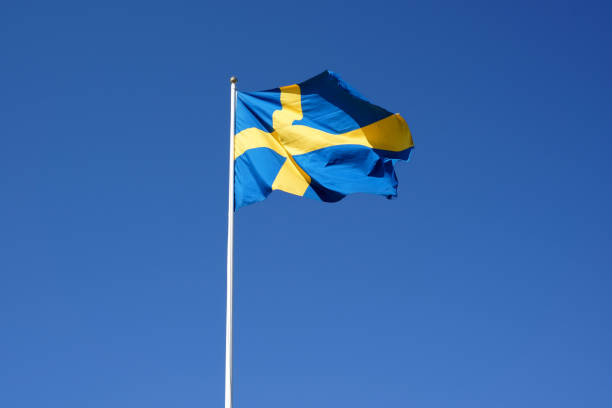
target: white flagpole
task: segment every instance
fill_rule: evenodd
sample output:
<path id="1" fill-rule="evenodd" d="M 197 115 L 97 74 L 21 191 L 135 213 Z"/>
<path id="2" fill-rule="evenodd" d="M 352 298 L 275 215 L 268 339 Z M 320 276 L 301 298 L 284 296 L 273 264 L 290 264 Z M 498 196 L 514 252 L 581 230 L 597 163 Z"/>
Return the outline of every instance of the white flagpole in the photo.
<path id="1" fill-rule="evenodd" d="M 232 408 L 232 367 L 233 335 L 233 236 L 234 228 L 233 224 L 234 218 L 234 147 L 235 125 L 236 84 L 237 78 L 233 76 L 230 78 L 231 88 L 230 135 L 229 164 L 229 180 L 228 203 L 227 270 L 226 336 L 225 382 L 225 408 Z"/>

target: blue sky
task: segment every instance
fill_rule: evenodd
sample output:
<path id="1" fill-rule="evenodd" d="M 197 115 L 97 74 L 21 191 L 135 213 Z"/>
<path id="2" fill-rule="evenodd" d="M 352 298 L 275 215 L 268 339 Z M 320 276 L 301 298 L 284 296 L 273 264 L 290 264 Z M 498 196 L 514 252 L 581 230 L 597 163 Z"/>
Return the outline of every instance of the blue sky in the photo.
<path id="1" fill-rule="evenodd" d="M 225 268 L 229 76 L 237 74 L 239 89 L 252 91 L 300 82 L 326 69 L 333 70 L 372 101 L 407 118 L 417 146 L 412 162 L 398 164 L 399 198 L 391 201 L 377 196 L 356 195 L 332 205 L 275 192 L 265 201 L 239 210 L 236 215 L 235 407 L 577 407 L 609 407 L 612 400 L 611 194 L 611 9 L 605 2 L 231 2 L 2 2 L 0 17 L 0 186 L 0 405 L 8 407 L 220 407 L 223 403 Z"/>

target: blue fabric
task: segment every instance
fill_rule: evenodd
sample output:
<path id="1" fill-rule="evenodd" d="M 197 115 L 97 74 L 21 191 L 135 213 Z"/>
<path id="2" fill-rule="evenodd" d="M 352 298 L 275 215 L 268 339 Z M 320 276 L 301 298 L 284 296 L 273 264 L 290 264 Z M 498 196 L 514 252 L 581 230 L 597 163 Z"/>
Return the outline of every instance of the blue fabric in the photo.
<path id="1" fill-rule="evenodd" d="M 343 145 L 330 147 L 302 155 L 294 156 L 294 159 L 298 164 L 311 178 L 311 185 L 306 196 L 328 202 L 335 202 L 349 194 L 356 193 L 370 193 L 382 195 L 388 198 L 397 196 L 397 178 L 393 166 L 393 161 L 370 148 L 357 145 Z"/>
<path id="2" fill-rule="evenodd" d="M 272 115 L 275 110 L 281 109 L 280 96 L 280 90 L 277 88 L 272 90 L 257 92 L 238 92 L 236 103 L 236 115 L 235 128 L 236 135 L 245 129 L 254 127 L 267 132 L 272 132 Z"/>
<path id="3" fill-rule="evenodd" d="M 369 102 L 355 90 L 339 78 L 337 74 L 330 71 L 326 71 L 310 79 L 298 84 L 301 90 L 303 119 L 298 121 L 294 121 L 293 125 L 303 125 L 322 130 L 329 133 L 340 134 L 371 124 L 387 117 L 392 113 Z"/>
<path id="4" fill-rule="evenodd" d="M 291 156 L 305 174 L 306 186 L 299 188 L 285 188 L 283 183 L 275 184 L 276 188 L 295 194 L 327 202 L 335 202 L 352 193 L 369 193 L 382 195 L 388 198 L 396 197 L 398 182 L 394 167 L 398 160 L 408 160 L 413 148 L 410 132 L 403 119 L 396 115 L 390 121 L 401 121 L 404 127 L 390 127 L 379 125 L 383 140 L 387 141 L 386 129 L 396 129 L 389 136 L 389 141 L 399 141 L 398 144 L 380 144 L 386 146 L 402 146 L 399 151 L 390 151 L 372 148 L 362 144 L 339 144 L 322 147 L 314 143 L 313 150 Z M 256 143 L 237 157 L 235 163 L 235 209 L 263 200 L 272 192 L 272 187 L 289 155 L 288 151 L 278 147 L 283 139 L 273 128 L 273 112 L 283 109 L 280 96 L 284 88 L 278 88 L 267 91 L 257 92 L 239 92 L 237 97 L 236 134 L 253 127 L 270 134 L 277 145 L 262 147 Z M 302 119 L 293 121 L 291 126 L 300 125 L 333 134 L 340 135 L 381 121 L 388 123 L 390 112 L 369 102 L 334 73 L 327 71 L 299 84 Z M 258 136 L 246 132 L 241 136 L 250 138 Z M 303 140 L 309 140 L 306 133 Z"/>
<path id="5" fill-rule="evenodd" d="M 272 191 L 271 186 L 278 172 L 286 159 L 270 149 L 263 148 L 249 150 L 236 159 L 235 164 L 234 191 L 235 200 L 234 207 L 236 209 L 246 205 L 261 201 L 267 197 Z"/>

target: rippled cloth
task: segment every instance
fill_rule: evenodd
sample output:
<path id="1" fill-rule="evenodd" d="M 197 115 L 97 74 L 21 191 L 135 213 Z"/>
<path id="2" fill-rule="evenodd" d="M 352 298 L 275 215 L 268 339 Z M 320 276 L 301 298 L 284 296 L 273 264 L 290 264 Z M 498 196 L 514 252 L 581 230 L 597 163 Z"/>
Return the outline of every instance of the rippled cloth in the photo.
<path id="1" fill-rule="evenodd" d="M 410 131 L 403 118 L 371 103 L 332 72 L 326 71 L 301 83 L 260 92 L 238 92 L 236 108 L 235 165 L 235 209 L 263 200 L 275 189 L 292 194 L 334 203 L 351 193 L 373 193 L 391 198 L 397 195 L 397 179 L 393 165 L 399 160 L 408 160 L 414 145 Z"/>

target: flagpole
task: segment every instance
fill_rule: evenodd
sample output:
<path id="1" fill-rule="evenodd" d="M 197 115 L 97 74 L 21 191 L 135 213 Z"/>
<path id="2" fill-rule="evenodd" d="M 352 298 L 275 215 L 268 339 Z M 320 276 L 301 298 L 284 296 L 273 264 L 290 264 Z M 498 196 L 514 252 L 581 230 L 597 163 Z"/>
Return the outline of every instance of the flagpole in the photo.
<path id="1" fill-rule="evenodd" d="M 236 88 L 237 78 L 233 76 L 230 79 L 231 86 L 230 134 L 229 160 L 228 207 L 227 262 L 227 284 L 226 307 L 226 348 L 225 371 L 225 408 L 232 408 L 232 371 L 233 349 L 233 238 L 234 228 L 233 224 L 234 218 L 234 152 L 235 118 Z"/>

